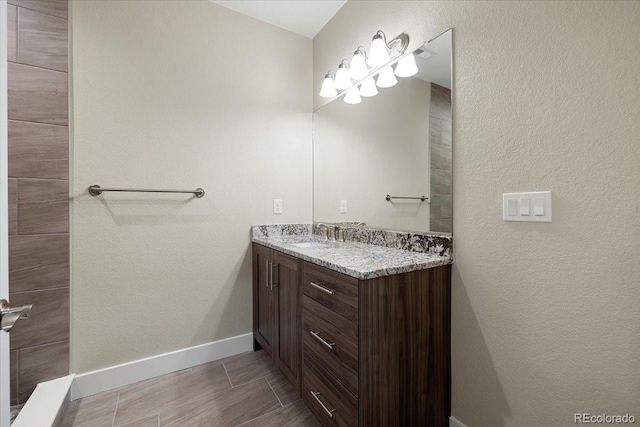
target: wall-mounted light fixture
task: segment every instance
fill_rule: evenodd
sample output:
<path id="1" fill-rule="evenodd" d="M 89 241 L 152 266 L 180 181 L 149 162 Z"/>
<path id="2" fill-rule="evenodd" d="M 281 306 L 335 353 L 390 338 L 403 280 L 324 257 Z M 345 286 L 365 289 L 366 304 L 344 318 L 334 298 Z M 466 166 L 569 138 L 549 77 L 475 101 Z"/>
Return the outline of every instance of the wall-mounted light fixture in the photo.
<path id="1" fill-rule="evenodd" d="M 330 70 L 325 76 L 319 96 L 326 98 L 335 98 L 345 93 L 344 102 L 351 104 L 361 103 L 361 97 L 372 97 L 378 93 L 377 87 L 386 88 L 394 86 L 397 82 L 396 76 L 404 78 L 415 75 L 418 71 L 413 53 L 403 56 L 409 44 L 409 36 L 404 32 L 387 43 L 385 33 L 379 30 L 373 37 L 368 57 L 366 50 L 361 45 L 357 48 L 350 62 L 346 60 L 341 61 L 335 74 Z M 373 78 L 377 75 L 377 83 Z M 392 66 L 397 63 L 394 71 Z"/>

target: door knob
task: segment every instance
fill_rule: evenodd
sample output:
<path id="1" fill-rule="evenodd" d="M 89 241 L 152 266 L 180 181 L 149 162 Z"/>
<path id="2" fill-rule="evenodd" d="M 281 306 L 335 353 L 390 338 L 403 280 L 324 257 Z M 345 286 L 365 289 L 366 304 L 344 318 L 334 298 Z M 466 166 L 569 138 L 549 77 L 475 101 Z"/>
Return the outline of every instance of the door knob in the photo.
<path id="1" fill-rule="evenodd" d="M 2 331 L 6 332 L 10 332 L 13 327 L 18 320 L 23 319 L 28 319 L 29 313 L 33 306 L 33 304 L 24 305 L 19 307 L 12 308 L 6 299 L 0 299 L 0 324 Z"/>

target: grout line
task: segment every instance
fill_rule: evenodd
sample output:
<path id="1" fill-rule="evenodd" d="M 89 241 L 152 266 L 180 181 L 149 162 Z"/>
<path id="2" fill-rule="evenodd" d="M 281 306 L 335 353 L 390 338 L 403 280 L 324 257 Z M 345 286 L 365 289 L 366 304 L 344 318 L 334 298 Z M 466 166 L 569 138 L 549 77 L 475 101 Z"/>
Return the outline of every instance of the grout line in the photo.
<path id="1" fill-rule="evenodd" d="M 285 407 L 284 406 L 279 398 L 279 397 L 266 377 L 265 376 L 265 380 L 269 386 L 279 403 L 280 403 L 281 407 Z"/>
<path id="2" fill-rule="evenodd" d="M 67 128 L 70 126 L 68 125 L 62 125 L 49 123 L 33 121 L 18 119 L 8 119 L 8 122 L 12 122 L 27 123 L 39 125 L 54 126 L 58 127 Z"/>
<path id="3" fill-rule="evenodd" d="M 23 8 L 23 9 L 44 14 L 49 16 L 64 20 L 69 21 L 68 16 L 68 12 L 67 14 L 67 18 L 62 17 L 46 12 L 21 5 L 10 3 L 10 0 L 7 3 L 14 6 L 19 9 L 19 8 Z M 15 14 L 18 16 L 18 13 Z M 17 26 L 16 29 L 17 31 Z"/>
<path id="4" fill-rule="evenodd" d="M 157 427 L 160 427 L 160 412 L 158 412 L 157 417 Z"/>
<path id="5" fill-rule="evenodd" d="M 226 367 L 223 361 L 222 364 L 228 379 L 231 387 L 232 389 L 234 386 L 231 380 Z"/>
<path id="6" fill-rule="evenodd" d="M 12 64 L 29 67 L 37 69 L 42 70 L 50 71 L 59 73 L 66 74 L 68 75 L 68 71 L 63 71 L 44 67 L 35 65 L 27 64 L 19 62 L 11 62 Z"/>
<path id="7" fill-rule="evenodd" d="M 67 342 L 69 342 L 69 338 L 64 340 L 56 341 L 48 343 L 38 344 L 20 348 L 15 350 L 16 351 L 34 349 L 50 345 L 59 344 Z"/>
<path id="8" fill-rule="evenodd" d="M 29 293 L 34 292 L 42 292 L 49 291 L 66 289 L 70 289 L 70 285 L 59 285 L 54 287 L 46 288 L 42 288 L 29 290 L 21 291 L 16 291 L 12 292 L 10 289 L 10 293 L 9 291 L 10 296 L 15 295 L 20 295 Z"/>
<path id="9" fill-rule="evenodd" d="M 120 393 L 119 392 L 117 397 L 116 404 L 116 405 L 113 416 L 112 423 L 112 427 L 116 426 L 115 425 L 115 421 L 118 408 L 119 401 L 120 395 Z"/>

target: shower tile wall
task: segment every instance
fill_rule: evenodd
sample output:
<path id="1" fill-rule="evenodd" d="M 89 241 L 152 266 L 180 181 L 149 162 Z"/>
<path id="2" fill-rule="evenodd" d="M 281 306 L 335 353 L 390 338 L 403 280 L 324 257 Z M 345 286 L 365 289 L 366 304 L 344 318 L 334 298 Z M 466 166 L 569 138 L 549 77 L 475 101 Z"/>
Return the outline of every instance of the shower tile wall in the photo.
<path id="1" fill-rule="evenodd" d="M 9 193 L 9 290 L 12 305 L 35 304 L 30 318 L 17 324 L 11 333 L 11 405 L 24 403 L 38 383 L 68 374 L 69 370 L 69 199 L 68 166 L 69 162 L 68 123 L 68 0 L 8 0 L 8 25 Z"/>
<path id="2" fill-rule="evenodd" d="M 441 232 L 452 232 L 452 139 L 451 90 L 432 83 L 431 88 L 430 121 L 431 169 L 430 230 Z"/>

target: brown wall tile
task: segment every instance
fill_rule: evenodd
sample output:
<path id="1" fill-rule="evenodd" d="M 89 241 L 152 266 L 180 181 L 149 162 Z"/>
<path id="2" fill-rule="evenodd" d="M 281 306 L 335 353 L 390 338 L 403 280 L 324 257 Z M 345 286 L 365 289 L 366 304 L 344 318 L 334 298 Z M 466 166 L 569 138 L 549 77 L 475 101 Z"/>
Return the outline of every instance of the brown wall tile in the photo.
<path id="1" fill-rule="evenodd" d="M 28 319 L 19 321 L 12 330 L 10 338 L 12 349 L 18 350 L 39 345 L 69 340 L 69 287 L 56 289 L 14 293 L 10 293 L 12 307 L 27 304 L 34 304 Z"/>
<path id="2" fill-rule="evenodd" d="M 69 229 L 69 184 L 67 180 L 20 179 L 18 183 L 18 234 L 68 233 Z"/>
<path id="3" fill-rule="evenodd" d="M 64 286 L 69 285 L 69 234 L 60 234 L 58 235 L 38 235 L 34 236 L 24 235 L 9 236 L 9 284 L 10 292 L 15 292 Z"/>
<path id="4" fill-rule="evenodd" d="M 8 178 L 8 234 L 11 235 L 17 234 L 17 208 L 18 186 L 18 180 L 13 178 Z"/>
<path id="5" fill-rule="evenodd" d="M 12 406 L 18 404 L 18 351 L 11 351 L 10 354 L 10 405 Z"/>
<path id="6" fill-rule="evenodd" d="M 16 6 L 8 5 L 7 8 L 7 50 L 7 60 L 12 62 L 16 62 L 17 58 L 17 10 Z"/>
<path id="7" fill-rule="evenodd" d="M 430 230 L 432 230 L 445 233 L 452 233 L 452 219 L 439 219 L 431 218 L 430 221 Z"/>
<path id="8" fill-rule="evenodd" d="M 68 77 L 66 73 L 12 63 L 8 63 L 8 99 L 9 119 L 64 125 L 68 125 Z"/>
<path id="9" fill-rule="evenodd" d="M 68 20 L 27 9 L 18 8 L 18 41 L 17 62 L 66 72 L 68 68 Z"/>
<path id="10" fill-rule="evenodd" d="M 8 3 L 23 7 L 67 19 L 68 15 L 68 0 L 8 0 Z"/>
<path id="11" fill-rule="evenodd" d="M 446 145 L 452 145 L 452 123 L 438 118 L 430 117 L 430 137 L 431 143 L 441 144 Z"/>
<path id="12" fill-rule="evenodd" d="M 19 372 L 18 376 L 19 380 L 19 403 L 24 403 L 32 393 L 38 383 L 64 376 L 69 374 L 69 341 L 50 344 L 19 350 Z"/>
<path id="13" fill-rule="evenodd" d="M 69 159 L 69 142 L 68 127 L 62 126 L 14 121 L 9 120 L 8 161 L 9 177 L 68 179 Z"/>

